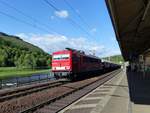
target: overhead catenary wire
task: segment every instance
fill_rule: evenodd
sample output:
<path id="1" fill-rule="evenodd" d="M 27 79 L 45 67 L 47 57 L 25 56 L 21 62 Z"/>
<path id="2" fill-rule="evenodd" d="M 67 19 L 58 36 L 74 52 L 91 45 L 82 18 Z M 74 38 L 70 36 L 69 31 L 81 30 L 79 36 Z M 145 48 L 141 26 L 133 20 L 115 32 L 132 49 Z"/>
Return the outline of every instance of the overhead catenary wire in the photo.
<path id="1" fill-rule="evenodd" d="M 79 12 L 75 10 L 75 8 L 66 0 L 64 0 L 64 1 L 69 8 L 79 17 L 77 18 L 81 18 L 80 19 L 85 26 L 90 30 L 91 27 L 90 26 L 85 20 Z"/>
<path id="2" fill-rule="evenodd" d="M 35 26 L 35 25 L 25 21 L 18 18 L 16 18 L 16 17 L 4 12 L 0 11 L 0 14 L 10 18 L 14 20 L 27 25 L 37 29 L 45 32 L 50 33 L 50 32 L 45 29 L 42 28 L 38 26 Z"/>
<path id="3" fill-rule="evenodd" d="M 5 1 L 5 2 L 2 0 L 0 2 L 0 3 L 6 6 L 7 6 L 12 9 L 24 16 L 34 21 L 35 21 L 37 20 L 32 17 L 26 14 L 15 7 L 14 7 Z"/>
<path id="4" fill-rule="evenodd" d="M 68 7 L 73 11 L 71 12 L 74 12 L 78 18 L 79 18 L 85 27 L 90 31 L 91 31 L 91 29 L 92 27 L 88 24 L 83 16 L 74 8 L 68 0 L 63 0 Z M 96 50 L 90 50 L 88 51 L 93 53 L 94 56 L 96 54 Z M 92 35 L 89 36 L 94 37 Z M 90 33 L 90 34 L 91 34 L 92 33 Z"/>
<path id="5" fill-rule="evenodd" d="M 46 29 L 42 28 L 45 31 L 49 32 L 50 31 L 57 34 L 61 34 L 57 32 L 55 30 L 49 27 L 48 25 L 36 19 L 37 19 L 23 12 L 24 12 L 9 4 L 9 3 L 6 2 L 7 2 L 2 0 L 0 1 L 0 3 L 12 9 L 18 13 L 31 20 L 34 22 L 34 28 L 35 26 L 39 26 L 39 25 L 45 27 Z M 2 11 L 3 15 L 5 15 L 6 16 L 7 15 L 7 17 L 9 16 L 10 17 L 14 19 L 13 17 L 15 16 L 12 16 L 11 15 L 9 16 L 10 15 L 3 12 Z M 21 23 L 27 24 L 29 25 L 29 22 L 26 22 L 27 21 L 21 20 L 22 21 L 25 21 Z M 18 19 L 15 17 L 15 20 L 17 20 L 18 21 L 19 20 L 20 21 L 20 19 Z M 33 24 L 30 24 L 30 26 L 32 26 L 33 27 Z M 38 25 L 35 24 L 36 22 Z M 6 15 L 5 15 L 6 14 Z M 41 29 L 41 28 L 40 29 Z"/>
<path id="6" fill-rule="evenodd" d="M 32 21 L 37 23 L 37 25 L 34 23 L 28 22 L 22 19 L 20 19 L 7 13 L 1 11 L 0 13 L 3 15 L 15 20 L 30 26 L 43 31 L 49 33 L 51 33 L 48 31 L 50 31 L 59 35 L 63 35 L 57 32 L 51 28 L 49 28 L 47 27 L 50 27 L 45 24 L 39 21 L 35 18 L 34 18 L 31 16 L 18 9 L 12 5 L 8 4 L 10 3 L 5 2 L 2 0 L 0 2 L 0 3 L 14 10 L 18 13 L 31 20 L 32 20 Z M 71 25 L 79 29 L 85 33 L 87 33 L 85 34 L 89 37 L 91 37 L 89 33 L 90 32 L 88 32 L 83 28 L 82 27 L 82 26 L 73 20 L 74 19 L 68 18 L 68 22 L 69 21 Z M 54 10 L 59 11 L 61 10 L 59 9 L 49 2 L 47 1 L 49 0 L 45 0 L 45 3 L 46 1 L 48 5 L 49 4 Z M 48 29 L 44 29 L 43 26 L 46 27 Z M 40 26 L 38 25 L 42 25 L 42 27 Z"/>
<path id="7" fill-rule="evenodd" d="M 69 22 L 70 24 L 71 22 L 71 26 L 72 24 L 75 28 L 76 27 L 82 31 L 90 38 L 92 37 L 88 31 L 87 31 L 79 24 L 71 18 L 67 18 L 67 19 Z M 54 5 L 52 4 L 53 3 L 48 0 L 44 0 L 46 4 L 52 8 L 56 11 L 62 11 Z"/>

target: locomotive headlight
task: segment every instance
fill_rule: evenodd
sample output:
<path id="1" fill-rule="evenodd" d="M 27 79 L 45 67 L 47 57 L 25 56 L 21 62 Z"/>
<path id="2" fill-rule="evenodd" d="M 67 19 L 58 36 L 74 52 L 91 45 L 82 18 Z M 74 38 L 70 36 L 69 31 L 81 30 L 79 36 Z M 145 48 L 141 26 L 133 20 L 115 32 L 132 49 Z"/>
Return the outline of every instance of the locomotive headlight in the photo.
<path id="1" fill-rule="evenodd" d="M 66 69 L 70 69 L 70 66 L 66 66 Z"/>

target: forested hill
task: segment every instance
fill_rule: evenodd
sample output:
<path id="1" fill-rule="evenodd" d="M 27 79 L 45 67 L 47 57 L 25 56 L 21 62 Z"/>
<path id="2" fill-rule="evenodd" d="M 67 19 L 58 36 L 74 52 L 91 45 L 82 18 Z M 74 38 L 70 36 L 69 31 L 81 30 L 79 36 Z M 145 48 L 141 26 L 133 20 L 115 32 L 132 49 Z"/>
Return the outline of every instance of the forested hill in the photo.
<path id="1" fill-rule="evenodd" d="M 41 49 L 40 48 L 29 43 L 24 41 L 19 37 L 5 34 L 5 33 L 0 32 L 0 67 L 10 67 L 14 66 L 20 68 L 29 68 L 46 67 L 50 63 L 49 59 L 49 55 Z"/>
<path id="2" fill-rule="evenodd" d="M 124 61 L 123 57 L 121 56 L 123 55 L 115 55 L 113 56 L 101 58 L 115 63 L 123 63 Z"/>

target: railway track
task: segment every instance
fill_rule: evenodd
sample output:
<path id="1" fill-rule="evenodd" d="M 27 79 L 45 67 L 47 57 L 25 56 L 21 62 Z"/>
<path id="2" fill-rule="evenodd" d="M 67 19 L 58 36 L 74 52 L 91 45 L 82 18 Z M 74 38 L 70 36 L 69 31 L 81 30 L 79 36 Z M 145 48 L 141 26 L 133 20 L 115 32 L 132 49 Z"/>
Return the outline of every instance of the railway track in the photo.
<path id="1" fill-rule="evenodd" d="M 57 80 L 55 81 L 42 83 L 38 84 L 25 86 L 16 88 L 11 90 L 5 90 L 0 92 L 0 102 L 3 102 L 10 99 L 16 98 L 30 94 L 40 91 L 51 88 L 56 87 L 57 87 L 66 83 L 66 82 L 70 82 L 66 80 Z"/>
<path id="2" fill-rule="evenodd" d="M 32 112 L 37 113 L 49 113 L 53 112 L 52 113 L 60 111 L 62 109 L 70 104 L 83 96 L 100 85 L 107 81 L 111 78 L 115 76 L 114 75 L 120 72 L 120 69 L 118 72 L 118 70 L 112 73 L 106 74 L 105 76 L 101 77 L 96 80 L 90 81 L 90 82 L 88 81 L 82 85 L 81 85 L 78 87 L 76 87 L 75 83 L 73 86 L 69 85 L 66 86 L 75 89 L 73 90 L 68 92 L 63 95 L 62 95 L 58 97 L 53 98 L 55 99 L 50 99 L 42 103 L 38 104 L 38 105 L 27 109 L 21 112 L 22 113 L 28 113 Z M 100 83 L 100 80 L 104 80 L 102 81 Z M 79 82 L 78 86 L 80 84 Z M 61 100 L 62 99 L 64 100 Z"/>
<path id="3" fill-rule="evenodd" d="M 84 80 L 79 81 L 71 83 L 62 84 L 57 87 L 53 86 L 55 87 L 48 88 L 42 91 L 40 91 L 42 89 L 37 89 L 38 91 L 33 91 L 37 93 L 31 93 L 30 94 L 30 90 L 27 90 L 25 96 L 22 97 L 21 95 L 25 95 L 23 94 L 20 95 L 20 98 L 16 98 L 16 96 L 13 97 L 13 99 L 6 101 L 0 103 L 0 113 L 29 113 L 33 112 L 38 113 L 53 113 L 57 112 L 70 104 L 75 101 L 102 84 L 110 79 L 120 72 L 122 70 L 117 70 L 100 76 L 91 78 Z M 24 93 L 24 91 L 18 92 L 18 96 L 20 92 L 21 93 Z M 14 95 L 17 95 L 17 93 L 14 93 Z M 54 105 L 57 105 L 57 108 L 56 106 L 54 107 Z M 60 102 L 62 103 L 57 103 Z M 8 94 L 7 96 L 9 96 Z M 52 108 L 53 106 L 54 108 Z M 3 97 L 4 99 L 4 96 Z"/>

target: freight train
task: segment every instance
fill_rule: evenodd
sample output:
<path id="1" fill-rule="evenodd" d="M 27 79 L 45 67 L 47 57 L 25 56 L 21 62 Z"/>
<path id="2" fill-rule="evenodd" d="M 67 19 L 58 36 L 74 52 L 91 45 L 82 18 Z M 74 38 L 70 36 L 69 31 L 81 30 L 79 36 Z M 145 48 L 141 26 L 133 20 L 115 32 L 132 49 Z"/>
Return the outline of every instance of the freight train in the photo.
<path id="1" fill-rule="evenodd" d="M 66 78 L 72 80 L 73 80 L 78 77 L 84 75 L 84 76 L 89 74 L 96 73 L 97 73 L 115 70 L 115 69 L 120 68 L 120 65 L 115 64 L 107 62 L 101 62 L 103 61 L 99 58 L 95 56 L 91 55 L 87 55 L 82 51 L 77 50 L 69 48 L 65 48 L 67 49 L 59 51 L 53 53 L 52 56 L 52 71 L 56 79 L 62 78 Z"/>

